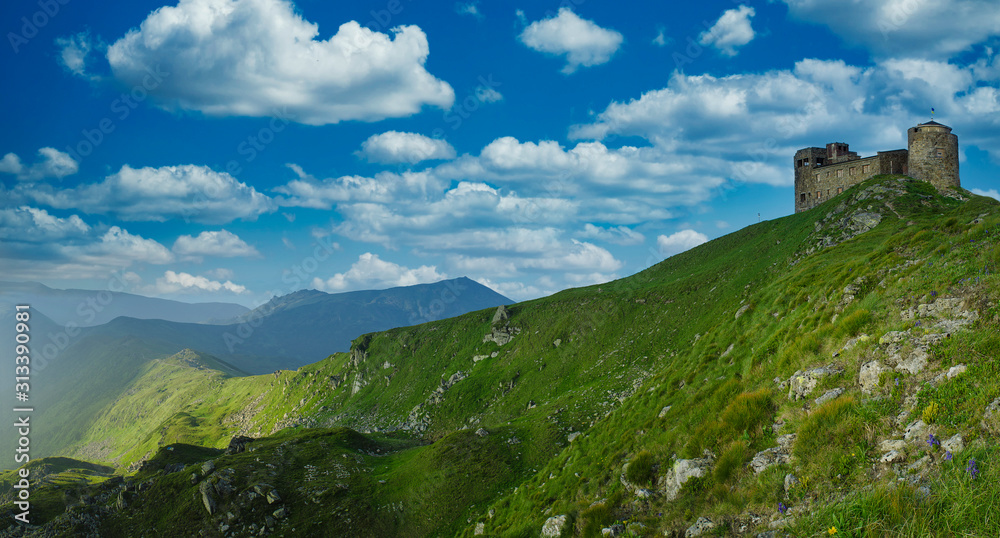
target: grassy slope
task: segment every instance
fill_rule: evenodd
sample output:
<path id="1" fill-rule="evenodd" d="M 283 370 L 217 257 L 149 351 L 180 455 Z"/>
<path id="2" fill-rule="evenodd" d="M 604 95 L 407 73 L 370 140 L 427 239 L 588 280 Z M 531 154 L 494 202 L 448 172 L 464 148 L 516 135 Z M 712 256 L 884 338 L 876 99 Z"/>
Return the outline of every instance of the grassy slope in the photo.
<path id="1" fill-rule="evenodd" d="M 377 522 L 394 521 L 391 532 L 415 535 L 469 533 L 478 518 L 492 535 L 536 535 L 547 515 L 567 513 L 584 534 L 620 518 L 642 519 L 650 529 L 682 529 L 702 513 L 725 519 L 749 510 L 771 515 L 779 499 L 803 505 L 867 483 L 875 440 L 890 433 L 889 416 L 899 412 L 898 394 L 867 401 L 857 392 L 857 370 L 875 344 L 866 342 L 835 359 L 846 374 L 823 381 L 819 389 L 843 385 L 849 392 L 835 404 L 838 411 L 809 415 L 775 388 L 772 377 L 788 378 L 796 369 L 826 363 L 847 339 L 861 332 L 876 335 L 906 326 L 899 316 L 900 309 L 934 300 L 930 292 L 971 296 L 984 305 L 995 300 L 998 220 L 995 201 L 977 197 L 963 204 L 937 196 L 922 183 L 906 183 L 907 195 L 853 200 L 849 206 L 881 212 L 881 225 L 851 241 L 806 256 L 822 237 L 815 223 L 869 186 L 871 181 L 812 211 L 752 226 L 677 256 L 632 277 L 512 306 L 510 324 L 522 331 L 503 348 L 482 339 L 490 330 L 491 311 L 376 334 L 355 341 L 355 354 L 339 354 L 294 372 L 214 381 L 198 387 L 200 400 L 176 406 L 163 428 L 220 448 L 237 430 L 263 436 L 285 425 L 324 426 L 342 424 L 367 432 L 397 428 L 415 408 L 430 421 L 423 438 L 435 444 L 397 447 L 359 476 L 346 506 L 384 507 L 374 510 L 352 509 L 356 519 L 375 512 Z M 934 368 L 963 361 L 974 373 L 940 391 L 919 393 L 921 407 L 934 400 L 945 410 L 941 433 L 972 430 L 986 404 L 1000 392 L 991 360 L 999 349 L 994 311 L 983 311 L 975 331 L 960 333 L 935 350 Z M 651 455 L 654 475 L 663 473 L 673 459 L 698 455 L 707 447 L 727 461 L 710 477 L 694 482 L 678 501 L 630 502 L 618 480 L 623 464 L 645 450 Z M 783 465 L 755 477 L 743 467 L 755 451 L 775 445 L 770 423 L 777 416 L 787 421 L 782 433 L 799 431 L 804 447 L 810 431 L 839 432 L 836 442 L 816 445 L 814 456 L 794 467 L 806 485 L 797 499 L 782 497 Z M 797 520 L 805 535 L 834 520 L 844 528 L 883 524 L 895 514 L 910 514 L 907 494 L 874 492 L 871 497 L 853 497 Z M 100 435 L 112 437 L 122 446 L 149 441 L 110 417 Z M 842 289 L 863 275 L 857 300 L 838 313 Z M 445 390 L 442 403 L 428 403 L 428 397 L 457 371 L 469 375 Z M 302 443 L 317 430 L 294 428 L 278 435 Z M 122 416 L 138 404 L 125 398 L 107 417 Z M 933 510 L 923 521 L 932 528 L 945 519 Z M 995 456 L 985 448 L 971 448 L 982 463 Z M 371 481 L 381 475 L 397 487 L 380 489 Z M 126 453 L 116 463 L 123 465 L 146 449 Z M 470 432 L 481 425 L 491 433 L 484 438 Z M 879 502 L 891 504 L 896 512 L 875 510 Z M 900 375 L 913 393 L 918 383 Z M 499 354 L 474 363 L 474 355 Z M 828 414 L 831 418 L 818 429 L 815 422 Z M 585 432 L 570 444 L 569 432 Z M 965 500 L 958 486 L 947 490 Z M 941 480 L 960 480 L 958 471 Z M 385 513 L 393 502 L 404 508 Z"/>

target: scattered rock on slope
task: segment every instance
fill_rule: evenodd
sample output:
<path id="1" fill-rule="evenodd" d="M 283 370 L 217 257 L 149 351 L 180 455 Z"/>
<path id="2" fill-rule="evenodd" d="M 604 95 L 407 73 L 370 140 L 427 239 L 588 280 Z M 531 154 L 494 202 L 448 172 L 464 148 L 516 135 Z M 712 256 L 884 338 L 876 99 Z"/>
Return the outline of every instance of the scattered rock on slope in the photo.
<path id="1" fill-rule="evenodd" d="M 672 500 L 676 498 L 680 490 L 685 482 L 692 478 L 701 477 L 707 474 L 716 457 L 710 451 L 706 450 L 702 458 L 677 460 L 669 471 L 659 479 L 661 492 L 667 500 Z"/>
<path id="2" fill-rule="evenodd" d="M 567 517 L 565 514 L 548 518 L 545 522 L 541 531 L 541 536 L 544 537 L 554 537 L 553 538 L 561 536 L 566 523 Z"/>

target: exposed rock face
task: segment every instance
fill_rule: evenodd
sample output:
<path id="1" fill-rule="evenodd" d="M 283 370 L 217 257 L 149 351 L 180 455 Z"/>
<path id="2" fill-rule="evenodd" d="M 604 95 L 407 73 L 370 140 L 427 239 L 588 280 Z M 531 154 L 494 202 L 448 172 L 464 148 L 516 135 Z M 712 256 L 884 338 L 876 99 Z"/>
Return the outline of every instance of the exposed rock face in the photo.
<path id="1" fill-rule="evenodd" d="M 799 480 L 795 475 L 791 473 L 787 473 L 784 478 L 784 489 L 786 493 L 800 484 Z"/>
<path id="2" fill-rule="evenodd" d="M 520 333 L 520 328 L 505 325 L 501 326 L 494 326 L 489 334 L 485 335 L 483 339 L 483 343 L 491 341 L 495 343 L 499 346 L 502 346 L 511 341 L 516 335 Z"/>
<path id="3" fill-rule="evenodd" d="M 752 460 L 750 464 L 755 474 L 759 474 L 766 469 L 774 465 L 785 464 L 789 463 L 790 459 L 790 455 L 779 447 L 773 447 L 757 453 Z"/>
<path id="4" fill-rule="evenodd" d="M 204 481 L 199 486 L 199 490 L 203 504 L 209 515 L 215 514 L 216 506 L 216 501 L 214 497 L 214 489 L 209 481 Z"/>
<path id="5" fill-rule="evenodd" d="M 903 311 L 901 315 L 904 320 L 934 318 L 939 320 L 929 326 L 951 330 L 971 324 L 979 318 L 978 312 L 969 307 L 967 299 L 960 297 L 940 297 L 931 303 L 921 304 Z"/>
<path id="6" fill-rule="evenodd" d="M 997 398 L 990 403 L 985 409 L 983 418 L 980 425 L 984 429 L 994 434 L 1000 434 L 1000 398 Z"/>
<path id="7" fill-rule="evenodd" d="M 247 445 L 254 441 L 255 438 L 238 435 L 232 438 L 225 452 L 228 455 L 245 452 Z"/>
<path id="8" fill-rule="evenodd" d="M 826 392 L 821 396 L 815 400 L 817 406 L 821 405 L 826 402 L 834 399 L 838 397 L 844 393 L 844 388 L 839 388 L 832 389 Z"/>
<path id="9" fill-rule="evenodd" d="M 798 371 L 789 378 L 789 389 L 788 398 L 796 400 L 802 399 L 806 397 L 814 390 L 820 379 L 826 376 L 841 373 L 843 369 L 833 366 L 824 366 L 805 371 Z"/>
<path id="10" fill-rule="evenodd" d="M 941 441 L 941 448 L 954 454 L 956 454 L 964 450 L 965 446 L 964 441 L 961 434 L 955 434 L 947 440 Z"/>
<path id="11" fill-rule="evenodd" d="M 492 319 L 492 324 L 495 325 L 506 322 L 510 318 L 510 314 L 508 309 L 503 305 L 498 306 Z"/>
<path id="12" fill-rule="evenodd" d="M 926 437 L 928 432 L 928 425 L 922 420 L 916 420 L 906 426 L 904 433 L 904 439 L 907 441 L 920 440 Z"/>
<path id="13" fill-rule="evenodd" d="M 714 462 L 715 458 L 713 453 L 706 451 L 702 458 L 677 460 L 669 471 L 663 476 L 659 478 L 660 485 L 659 488 L 661 492 L 667 500 L 672 500 L 676 498 L 684 483 L 693 478 L 705 476 Z"/>
<path id="14" fill-rule="evenodd" d="M 861 366 L 859 376 L 859 384 L 864 394 L 872 394 L 878 388 L 880 381 L 880 377 L 883 372 L 887 370 L 878 359 L 866 363 Z"/>
<path id="15" fill-rule="evenodd" d="M 880 458 L 880 463 L 897 463 L 902 461 L 906 458 L 904 454 L 897 450 L 891 450 Z"/>
<path id="16" fill-rule="evenodd" d="M 712 520 L 706 517 L 699 517 L 694 524 L 687 529 L 685 533 L 686 538 L 696 537 L 704 535 L 714 530 L 718 526 Z"/>
<path id="17" fill-rule="evenodd" d="M 491 341 L 497 344 L 498 346 L 502 346 L 509 342 L 520 332 L 520 328 L 516 327 L 511 327 L 509 323 L 510 311 L 503 305 L 499 305 L 492 319 L 490 333 L 486 334 L 483 339 L 483 343 Z"/>
<path id="18" fill-rule="evenodd" d="M 561 536 L 567 520 L 567 515 L 558 515 L 547 519 L 541 531 L 541 537 L 549 537 L 553 538 Z"/>

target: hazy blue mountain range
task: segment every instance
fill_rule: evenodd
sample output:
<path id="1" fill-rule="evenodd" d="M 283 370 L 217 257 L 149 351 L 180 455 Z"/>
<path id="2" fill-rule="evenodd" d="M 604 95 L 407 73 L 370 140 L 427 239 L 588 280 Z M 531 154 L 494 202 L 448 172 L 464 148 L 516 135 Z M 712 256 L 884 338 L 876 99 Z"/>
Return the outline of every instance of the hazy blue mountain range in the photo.
<path id="1" fill-rule="evenodd" d="M 55 289 L 36 282 L 0 282 L 0 302 L 7 303 L 30 304 L 33 309 L 43 312 L 51 319 L 61 325 L 73 322 L 82 328 L 104 324 L 117 317 L 124 316 L 141 319 L 158 319 L 181 322 L 204 323 L 216 323 L 234 318 L 250 310 L 240 304 L 215 302 L 205 303 L 189 303 L 107 290 Z"/>

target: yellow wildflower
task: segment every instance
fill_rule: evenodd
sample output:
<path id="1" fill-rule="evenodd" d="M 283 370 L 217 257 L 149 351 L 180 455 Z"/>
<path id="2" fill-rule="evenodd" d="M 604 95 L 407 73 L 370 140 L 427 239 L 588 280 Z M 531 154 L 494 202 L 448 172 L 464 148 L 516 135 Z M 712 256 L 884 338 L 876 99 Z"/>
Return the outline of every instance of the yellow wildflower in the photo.
<path id="1" fill-rule="evenodd" d="M 829 530 L 828 529 L 828 534 L 833 535 L 837 533 L 837 530 L 835 526 L 831 526 Z"/>

